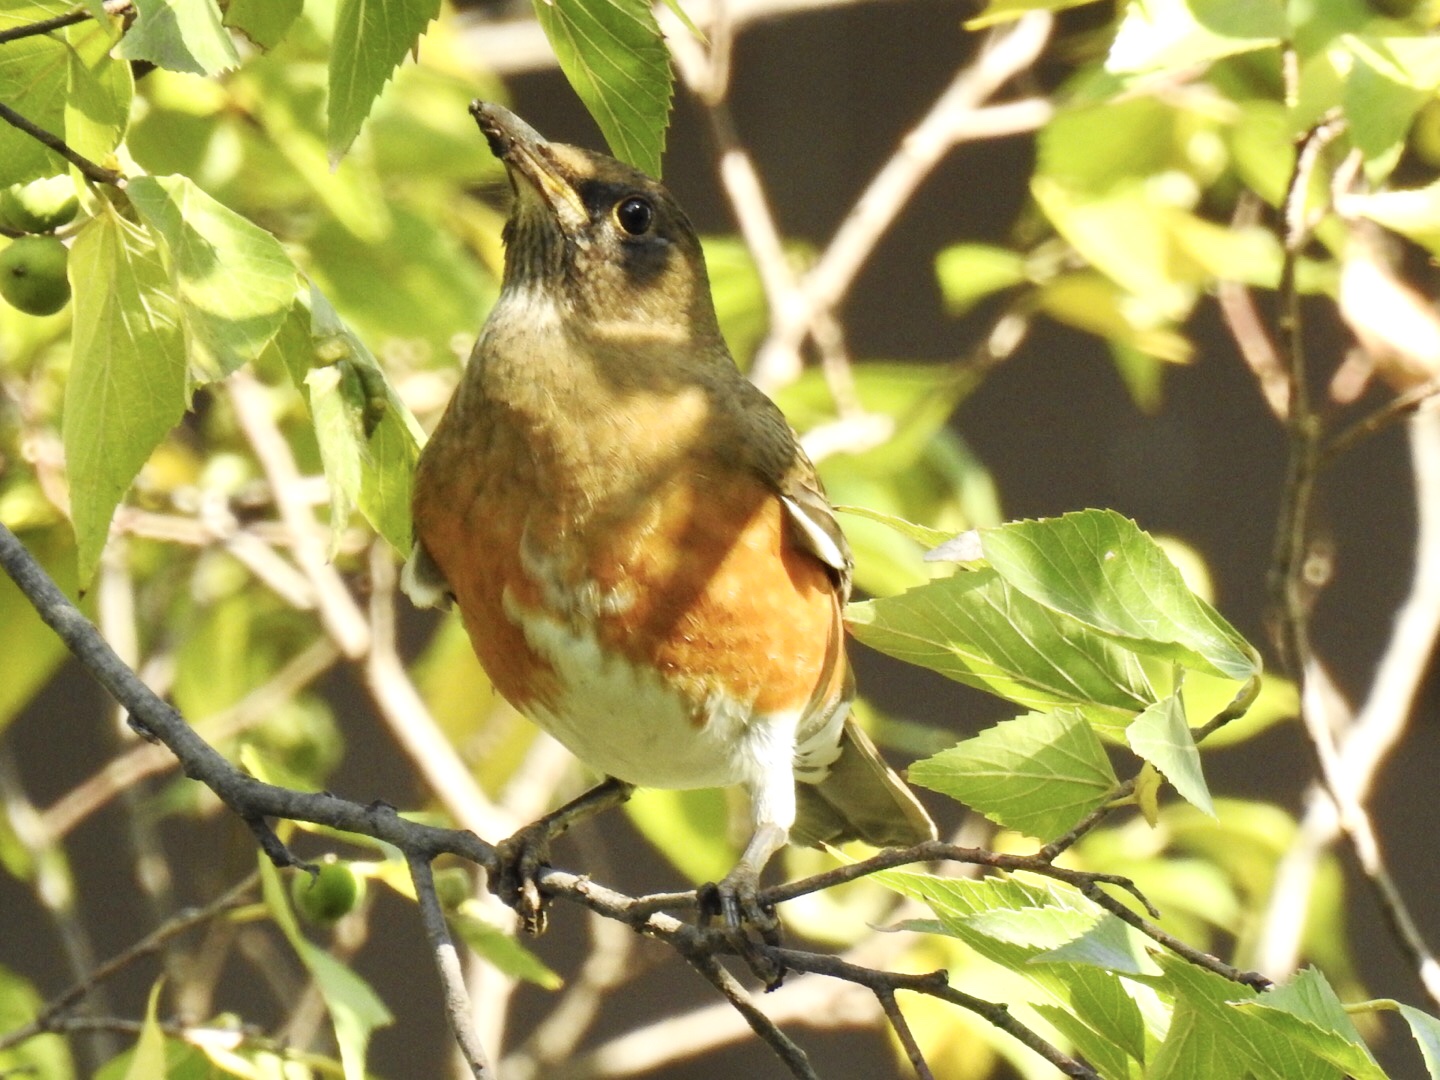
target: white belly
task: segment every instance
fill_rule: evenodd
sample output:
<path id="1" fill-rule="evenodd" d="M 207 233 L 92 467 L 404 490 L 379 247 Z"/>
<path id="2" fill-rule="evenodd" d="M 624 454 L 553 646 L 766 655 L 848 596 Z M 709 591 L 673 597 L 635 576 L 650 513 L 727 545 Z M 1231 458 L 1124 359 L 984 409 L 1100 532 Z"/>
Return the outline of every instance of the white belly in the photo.
<path id="1" fill-rule="evenodd" d="M 531 647 L 552 665 L 560 688 L 555 700 L 531 705 L 525 710 L 528 716 L 594 769 L 636 785 L 676 789 L 726 786 L 750 781 L 754 775 L 752 719 L 750 705 L 714 692 L 697 710 L 653 671 L 638 668 L 625 657 L 602 653 L 594 634 L 551 616 L 512 608 L 510 614 L 520 625 Z M 755 718 L 768 728 L 767 718 Z"/>

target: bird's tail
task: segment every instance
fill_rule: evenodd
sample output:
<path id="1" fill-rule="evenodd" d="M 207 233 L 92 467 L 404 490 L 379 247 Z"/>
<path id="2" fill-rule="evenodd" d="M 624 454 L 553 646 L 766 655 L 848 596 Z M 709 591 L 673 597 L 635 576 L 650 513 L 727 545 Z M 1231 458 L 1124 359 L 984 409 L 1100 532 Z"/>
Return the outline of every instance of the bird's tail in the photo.
<path id="1" fill-rule="evenodd" d="M 797 783 L 797 816 L 791 835 L 796 841 L 809 845 L 836 844 L 857 839 L 878 847 L 901 847 L 935 839 L 937 833 L 932 819 L 903 780 L 885 763 L 873 743 L 850 715 L 844 719 L 839 756 L 830 764 L 828 775 L 818 783 Z"/>

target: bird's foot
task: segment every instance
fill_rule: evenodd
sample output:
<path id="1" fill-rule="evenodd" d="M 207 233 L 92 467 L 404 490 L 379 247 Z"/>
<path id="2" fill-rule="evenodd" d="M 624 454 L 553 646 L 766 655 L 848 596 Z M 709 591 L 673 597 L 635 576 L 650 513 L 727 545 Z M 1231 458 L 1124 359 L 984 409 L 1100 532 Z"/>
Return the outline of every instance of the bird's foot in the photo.
<path id="1" fill-rule="evenodd" d="M 548 865 L 551 834 L 540 822 L 520 829 L 496 846 L 498 866 L 490 887 L 502 901 L 515 910 L 525 931 L 533 935 L 543 934 L 548 922 L 548 899 L 542 894 L 537 880 L 540 870 Z"/>
<path id="2" fill-rule="evenodd" d="M 781 943 L 780 923 L 774 906 L 760 902 L 758 875 L 737 868 L 719 882 L 707 884 L 698 889 L 699 917 L 701 925 L 709 925 L 718 918 L 730 944 L 768 991 L 777 989 L 783 981 L 787 969 L 769 954 L 766 948 L 778 948 Z"/>

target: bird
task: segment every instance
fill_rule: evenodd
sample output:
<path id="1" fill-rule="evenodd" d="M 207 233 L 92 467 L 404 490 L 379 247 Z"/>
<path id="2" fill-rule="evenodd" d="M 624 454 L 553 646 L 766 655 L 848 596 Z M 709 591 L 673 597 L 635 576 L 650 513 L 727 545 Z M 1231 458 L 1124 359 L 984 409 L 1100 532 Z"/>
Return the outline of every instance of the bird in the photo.
<path id="1" fill-rule="evenodd" d="M 412 493 L 414 544 L 401 583 L 417 606 L 457 606 L 474 650 L 495 689 L 517 709 L 608 780 L 546 823 L 518 833 L 506 851 L 531 879 L 552 837 L 593 808 L 626 798 L 634 786 L 683 789 L 742 786 L 749 798 L 752 833 L 733 869 L 711 887 L 714 908 L 732 928 L 774 917 L 757 905 L 761 871 L 792 838 L 814 846 L 858 838 L 878 847 L 907 846 L 936 837 L 933 821 L 904 781 L 887 765 L 850 712 L 855 691 L 841 619 L 851 589 L 853 558 L 814 468 L 779 408 L 740 371 L 720 334 L 698 233 L 662 183 L 611 156 L 548 140 L 503 106 L 476 101 L 469 107 L 515 194 L 504 232 L 503 283 L 453 395 L 418 459 Z M 515 886 L 526 927 L 544 926 L 533 879 Z"/>

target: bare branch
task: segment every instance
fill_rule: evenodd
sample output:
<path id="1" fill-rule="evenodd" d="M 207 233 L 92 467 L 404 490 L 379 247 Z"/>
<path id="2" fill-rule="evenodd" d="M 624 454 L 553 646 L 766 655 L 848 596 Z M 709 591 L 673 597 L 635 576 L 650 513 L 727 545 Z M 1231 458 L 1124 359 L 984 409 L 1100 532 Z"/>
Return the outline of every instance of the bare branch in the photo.
<path id="1" fill-rule="evenodd" d="M 125 181 L 123 174 L 99 165 L 75 151 L 61 138 L 39 127 L 0 101 L 0 119 L 35 139 L 76 166 L 85 177 L 95 183 L 107 184 L 123 188 Z"/>
<path id="2" fill-rule="evenodd" d="M 140 960 L 157 953 L 172 940 L 193 928 L 216 919 L 242 904 L 258 883 L 258 874 L 253 873 L 204 907 L 181 911 L 137 942 L 108 960 L 89 969 L 82 978 L 44 1004 L 33 1020 L 21 1027 L 0 1036 L 0 1053 L 40 1033 L 61 1030 L 60 1022 L 71 1014 L 76 1005 L 93 994 L 96 988 Z"/>
<path id="3" fill-rule="evenodd" d="M 411 854 L 408 864 L 415 888 L 423 926 L 430 944 L 444 993 L 446 1015 L 457 1044 L 475 1080 L 484 1080 L 495 1076 L 472 1023 L 469 1001 L 459 960 L 436 892 L 429 859 Z"/>

